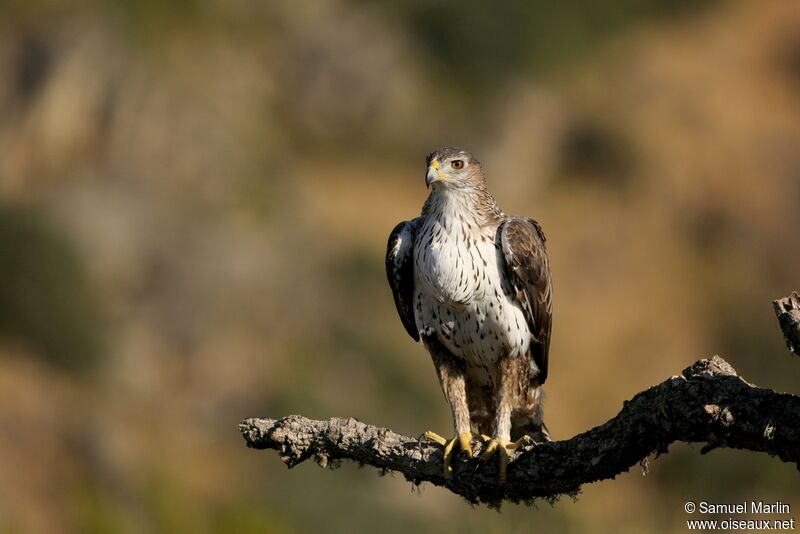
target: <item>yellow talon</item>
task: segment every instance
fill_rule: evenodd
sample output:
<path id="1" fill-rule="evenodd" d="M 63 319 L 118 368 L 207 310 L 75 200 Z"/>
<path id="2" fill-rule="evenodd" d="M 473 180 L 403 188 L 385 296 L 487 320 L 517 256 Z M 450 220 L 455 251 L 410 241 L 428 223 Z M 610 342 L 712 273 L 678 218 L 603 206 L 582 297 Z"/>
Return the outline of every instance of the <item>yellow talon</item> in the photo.
<path id="1" fill-rule="evenodd" d="M 423 434 L 422 439 L 435 442 L 444 446 L 444 476 L 446 480 L 452 477 L 452 457 L 455 452 L 456 446 L 466 454 L 468 458 L 473 458 L 473 452 L 471 444 L 472 434 L 469 432 L 462 433 L 448 440 L 433 432 L 429 431 Z"/>
<path id="2" fill-rule="evenodd" d="M 507 450 L 515 451 L 520 448 L 534 444 L 536 442 L 529 435 L 525 434 L 520 438 L 517 441 L 507 444 L 506 447 Z"/>
<path id="3" fill-rule="evenodd" d="M 493 456 L 495 452 L 506 449 L 511 444 L 506 440 L 502 438 L 490 438 L 489 442 L 480 458 L 485 462 L 486 462 Z"/>
<path id="4" fill-rule="evenodd" d="M 526 435 L 515 442 L 510 442 L 503 438 L 491 438 L 481 458 L 486 463 L 497 452 L 499 456 L 499 469 L 498 482 L 502 487 L 506 482 L 506 477 L 507 469 L 510 459 L 509 451 L 513 452 L 522 447 L 533 443 L 533 439 Z"/>
<path id="5" fill-rule="evenodd" d="M 443 437 L 436 433 L 431 431 L 427 431 L 421 436 L 420 440 L 425 439 L 423 440 L 432 441 L 444 446 L 446 445 L 446 441 Z"/>
<path id="6" fill-rule="evenodd" d="M 462 451 L 466 453 L 467 457 L 472 458 L 473 456 L 473 452 L 471 444 L 472 436 L 473 435 L 469 432 L 459 434 L 457 438 L 459 442 L 459 445 Z"/>

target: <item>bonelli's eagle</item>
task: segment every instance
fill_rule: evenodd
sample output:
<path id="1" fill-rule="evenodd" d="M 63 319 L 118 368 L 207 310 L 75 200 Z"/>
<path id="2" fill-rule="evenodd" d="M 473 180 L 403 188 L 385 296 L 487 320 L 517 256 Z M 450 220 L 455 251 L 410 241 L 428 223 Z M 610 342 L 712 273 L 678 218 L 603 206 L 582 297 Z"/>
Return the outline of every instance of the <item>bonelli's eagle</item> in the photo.
<path id="1" fill-rule="evenodd" d="M 389 237 L 386 258 L 387 275 L 401 321 L 412 339 L 422 342 L 432 358 L 446 399 L 452 411 L 456 437 L 447 440 L 430 431 L 425 436 L 445 446 L 445 477 L 451 476 L 451 456 L 459 449 L 472 457 L 472 438 L 488 440 L 483 459 L 500 453 L 500 484 L 505 482 L 509 453 L 523 441 L 550 439 L 542 419 L 541 388 L 547 377 L 552 308 L 551 280 L 542 229 L 534 219 L 504 215 L 487 189 L 482 166 L 469 152 L 454 148 L 443 148 L 427 156 L 426 185 L 432 189 L 419 217 L 398 224 Z"/>

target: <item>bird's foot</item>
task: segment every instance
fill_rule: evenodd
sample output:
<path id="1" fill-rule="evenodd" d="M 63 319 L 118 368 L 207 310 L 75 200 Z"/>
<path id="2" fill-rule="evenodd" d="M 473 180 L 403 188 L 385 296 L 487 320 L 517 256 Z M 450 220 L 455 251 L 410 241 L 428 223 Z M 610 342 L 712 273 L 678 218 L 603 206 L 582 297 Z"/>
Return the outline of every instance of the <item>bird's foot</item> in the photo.
<path id="1" fill-rule="evenodd" d="M 429 431 L 423 434 L 421 438 L 430 441 L 438 443 L 444 447 L 444 478 L 449 480 L 452 476 L 452 458 L 456 451 L 456 447 L 465 453 L 470 458 L 474 457 L 471 443 L 472 435 L 470 432 L 461 433 L 449 440 L 433 432 Z"/>
<path id="2" fill-rule="evenodd" d="M 484 462 L 488 462 L 491 457 L 496 453 L 499 455 L 499 467 L 498 484 L 502 486 L 506 481 L 506 473 L 510 457 L 507 448 L 508 445 L 512 445 L 507 439 L 495 437 L 490 439 L 481 457 Z"/>
<path id="3" fill-rule="evenodd" d="M 515 451 L 521 448 L 535 444 L 537 442 L 530 436 L 526 434 L 514 442 L 508 444 L 506 447 L 509 450 Z"/>
<path id="4" fill-rule="evenodd" d="M 499 457 L 499 467 L 498 484 L 502 486 L 506 481 L 507 467 L 510 461 L 510 456 L 509 451 L 514 452 L 520 448 L 535 443 L 529 435 L 525 435 L 515 442 L 511 442 L 507 439 L 498 437 L 490 438 L 486 436 L 481 436 L 489 443 L 480 458 L 486 463 L 496 452 Z"/>

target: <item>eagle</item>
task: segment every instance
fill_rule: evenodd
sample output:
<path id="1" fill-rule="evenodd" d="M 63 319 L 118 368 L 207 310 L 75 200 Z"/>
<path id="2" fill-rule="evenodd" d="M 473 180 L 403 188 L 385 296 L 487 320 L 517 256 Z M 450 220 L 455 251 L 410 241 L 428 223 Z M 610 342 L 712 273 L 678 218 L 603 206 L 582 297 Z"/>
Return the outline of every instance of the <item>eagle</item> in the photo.
<path id="1" fill-rule="evenodd" d="M 387 277 L 402 324 L 414 341 L 421 341 L 432 358 L 444 394 L 452 412 L 455 434 L 449 441 L 432 431 L 423 436 L 444 446 L 445 479 L 452 477 L 452 457 L 458 449 L 473 457 L 472 438 L 484 441 L 483 460 L 499 455 L 499 484 L 504 484 L 511 452 L 523 444 L 550 440 L 542 418 L 542 387 L 548 375 L 548 358 L 552 319 L 552 287 L 544 234 L 537 220 L 504 214 L 487 188 L 481 163 L 466 150 L 448 147 L 427 155 L 426 186 L 431 190 L 419 217 L 398 223 L 389 236 L 386 257 Z"/>

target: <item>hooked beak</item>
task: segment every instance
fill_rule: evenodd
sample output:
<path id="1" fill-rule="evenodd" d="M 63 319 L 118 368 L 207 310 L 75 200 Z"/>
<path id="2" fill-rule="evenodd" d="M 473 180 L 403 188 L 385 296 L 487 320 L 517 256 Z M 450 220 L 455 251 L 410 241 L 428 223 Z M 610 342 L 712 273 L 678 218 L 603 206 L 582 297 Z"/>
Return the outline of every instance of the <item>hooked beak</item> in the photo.
<path id="1" fill-rule="evenodd" d="M 438 160 L 433 160 L 428 168 L 426 176 L 426 187 L 430 188 L 431 184 L 439 180 L 439 169 L 440 165 Z"/>

